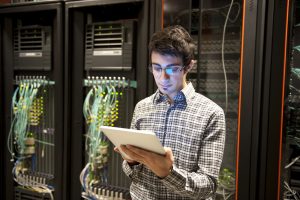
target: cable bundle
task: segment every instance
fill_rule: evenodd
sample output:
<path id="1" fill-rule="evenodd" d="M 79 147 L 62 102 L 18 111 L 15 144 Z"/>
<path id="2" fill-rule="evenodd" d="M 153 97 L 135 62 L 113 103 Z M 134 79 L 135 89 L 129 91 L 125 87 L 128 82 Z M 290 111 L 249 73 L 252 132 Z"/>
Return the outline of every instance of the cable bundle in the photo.
<path id="1" fill-rule="evenodd" d="M 108 78 L 110 79 L 99 77 L 89 77 L 89 79 L 85 81 L 85 85 L 90 86 L 90 88 L 86 96 L 83 106 L 83 114 L 86 121 L 86 131 L 87 129 L 85 146 L 88 157 L 88 162 L 86 166 L 82 171 L 80 177 L 81 183 L 84 189 L 83 195 L 85 198 L 92 197 L 96 198 L 97 195 L 89 189 L 94 186 L 102 183 L 107 184 L 108 172 L 107 166 L 108 162 L 108 153 L 109 143 L 106 137 L 101 132 L 99 127 L 103 125 L 108 126 L 114 126 L 114 123 L 118 118 L 119 97 L 122 97 L 123 93 L 122 91 L 117 91 L 116 87 L 124 88 L 127 84 L 124 78 L 119 80 Z"/>
<path id="2" fill-rule="evenodd" d="M 27 77 L 16 77 L 16 82 L 17 86 L 12 97 L 12 106 L 11 115 L 12 117 L 10 130 L 7 142 L 8 149 L 12 157 L 11 161 L 16 163 L 12 171 L 15 182 L 22 186 L 37 192 L 49 193 L 51 198 L 53 199 L 52 193 L 53 189 L 52 187 L 46 184 L 46 178 L 34 175 L 36 166 L 37 154 L 42 152 L 37 152 L 36 148 L 40 146 L 38 143 L 42 143 L 42 145 L 46 145 L 55 146 L 48 142 L 37 139 L 37 134 L 41 134 L 41 128 L 44 128 L 44 123 L 43 119 L 44 111 L 44 95 L 47 91 L 46 86 L 54 84 L 53 82 L 47 81 L 45 77 L 25 76 Z"/>
<path id="3" fill-rule="evenodd" d="M 13 158 L 22 158 L 29 154 L 33 154 L 31 150 L 29 151 L 26 143 L 34 144 L 30 138 L 33 138 L 33 134 L 29 132 L 30 124 L 30 120 L 33 116 L 31 108 L 39 90 L 43 84 L 37 79 L 21 79 L 18 86 L 15 91 L 12 98 L 12 114 L 13 118 L 11 124 L 8 140 L 8 149 L 11 154 Z M 16 156 L 13 150 L 13 146 L 15 146 L 15 150 L 19 157 Z"/>

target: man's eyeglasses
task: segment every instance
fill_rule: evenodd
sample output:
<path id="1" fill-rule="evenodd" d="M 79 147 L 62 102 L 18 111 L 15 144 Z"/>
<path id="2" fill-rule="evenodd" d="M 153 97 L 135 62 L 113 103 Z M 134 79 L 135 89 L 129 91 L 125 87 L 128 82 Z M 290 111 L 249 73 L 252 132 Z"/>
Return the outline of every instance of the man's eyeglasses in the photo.
<path id="1" fill-rule="evenodd" d="M 150 64 L 149 67 L 150 72 L 152 72 L 155 76 L 160 77 L 162 73 L 163 70 L 164 70 L 166 74 L 170 76 L 175 75 L 179 72 L 183 70 L 184 68 L 183 66 L 177 65 L 168 66 L 164 68 L 161 67 L 160 65 L 156 64 Z"/>

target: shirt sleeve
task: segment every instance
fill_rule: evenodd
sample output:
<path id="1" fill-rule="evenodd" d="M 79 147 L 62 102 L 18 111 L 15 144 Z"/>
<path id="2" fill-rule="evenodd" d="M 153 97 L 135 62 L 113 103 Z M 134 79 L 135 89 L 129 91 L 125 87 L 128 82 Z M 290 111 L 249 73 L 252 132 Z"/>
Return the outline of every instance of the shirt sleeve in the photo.
<path id="1" fill-rule="evenodd" d="M 223 109 L 219 112 L 215 112 L 208 121 L 203 138 L 199 152 L 198 170 L 194 172 L 189 172 L 183 169 L 179 169 L 175 165 L 168 176 L 161 180 L 164 185 L 172 191 L 181 195 L 189 197 L 193 199 L 197 199 L 208 198 L 214 195 L 217 187 L 217 181 L 223 157 L 224 148 L 225 142 L 225 119 Z"/>
<path id="2" fill-rule="evenodd" d="M 133 172 L 133 170 L 126 160 L 124 160 L 122 164 L 122 167 L 125 174 L 126 174 L 130 179 Z"/>

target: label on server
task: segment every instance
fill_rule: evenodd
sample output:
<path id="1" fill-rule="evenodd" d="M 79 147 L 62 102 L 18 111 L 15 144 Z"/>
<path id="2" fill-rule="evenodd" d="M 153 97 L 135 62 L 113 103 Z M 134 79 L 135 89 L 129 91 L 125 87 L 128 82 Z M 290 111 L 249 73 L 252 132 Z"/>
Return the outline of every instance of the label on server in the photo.
<path id="1" fill-rule="evenodd" d="M 93 51 L 93 55 L 96 56 L 107 56 L 111 55 L 113 56 L 118 55 L 122 55 L 122 50 L 95 50 L 97 51 Z"/>
<path id="2" fill-rule="evenodd" d="M 27 53 L 22 52 L 24 53 L 19 53 L 19 57 L 42 57 L 42 52 L 25 52 Z"/>

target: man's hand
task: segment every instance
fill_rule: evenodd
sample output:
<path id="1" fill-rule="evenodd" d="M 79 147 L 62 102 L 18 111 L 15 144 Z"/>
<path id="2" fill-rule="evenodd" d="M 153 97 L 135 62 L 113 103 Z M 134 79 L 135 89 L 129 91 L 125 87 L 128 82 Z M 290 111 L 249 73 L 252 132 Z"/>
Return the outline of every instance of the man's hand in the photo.
<path id="1" fill-rule="evenodd" d="M 127 159 L 124 157 L 123 156 L 117 147 L 114 147 L 114 151 L 120 154 L 124 160 L 125 160 L 130 164 L 128 165 L 133 165 L 140 164 L 138 162 L 133 160 Z"/>
<path id="2" fill-rule="evenodd" d="M 171 148 L 165 147 L 164 148 L 166 152 L 166 154 L 164 155 L 160 155 L 156 153 L 139 148 L 129 145 L 123 145 L 120 147 L 122 151 L 132 158 L 132 160 L 126 161 L 130 163 L 136 162 L 141 163 L 148 167 L 151 171 L 161 178 L 168 176 L 173 165 L 174 159 L 173 154 Z"/>

